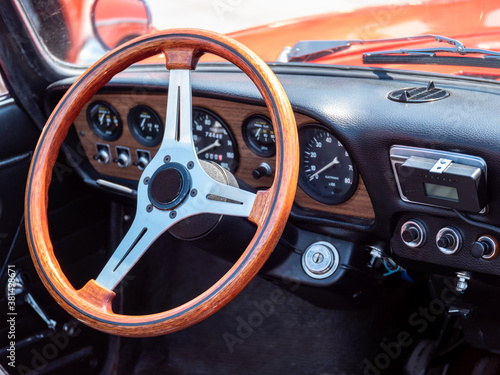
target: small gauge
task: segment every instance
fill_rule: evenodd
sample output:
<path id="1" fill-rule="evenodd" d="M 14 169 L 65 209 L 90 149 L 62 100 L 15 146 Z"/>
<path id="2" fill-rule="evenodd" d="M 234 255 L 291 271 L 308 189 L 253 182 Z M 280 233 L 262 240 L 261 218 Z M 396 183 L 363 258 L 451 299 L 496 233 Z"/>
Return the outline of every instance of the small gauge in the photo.
<path id="1" fill-rule="evenodd" d="M 306 125 L 299 129 L 300 162 L 299 179 L 299 186 L 312 198 L 322 203 L 329 204 L 338 204 L 346 201 L 353 195 L 356 189 L 358 178 L 357 169 L 348 152 L 340 141 L 332 135 L 330 131 L 319 125 Z"/>
<path id="2" fill-rule="evenodd" d="M 258 115 L 253 115 L 244 122 L 243 129 L 243 137 L 250 150 L 257 155 L 263 157 L 270 157 L 274 155 L 276 151 L 276 142 L 274 130 L 271 121 L 264 116 Z"/>
<path id="3" fill-rule="evenodd" d="M 87 120 L 90 127 L 97 136 L 103 140 L 112 141 L 118 139 L 122 132 L 122 122 L 116 110 L 109 104 L 103 101 L 95 101 L 88 106 L 87 113 Z"/>
<path id="4" fill-rule="evenodd" d="M 228 170 L 233 173 L 236 171 L 238 164 L 238 152 L 236 143 L 232 134 L 227 126 L 217 115 L 212 112 L 202 108 L 193 108 L 192 123 L 192 131 L 195 148 L 199 159 L 208 161 L 212 161 L 217 163 Z"/>
<path id="5" fill-rule="evenodd" d="M 134 107 L 129 111 L 128 118 L 128 125 L 131 132 L 135 139 L 145 146 L 155 146 L 161 141 L 163 134 L 163 126 L 161 120 L 155 111 L 149 107 L 144 105 L 139 105 Z"/>

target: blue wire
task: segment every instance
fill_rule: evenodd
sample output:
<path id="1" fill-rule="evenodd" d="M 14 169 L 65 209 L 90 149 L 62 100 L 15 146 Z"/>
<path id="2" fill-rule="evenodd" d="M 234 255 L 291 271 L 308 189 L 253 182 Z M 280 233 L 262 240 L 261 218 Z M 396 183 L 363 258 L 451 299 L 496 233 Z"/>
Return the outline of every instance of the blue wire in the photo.
<path id="1" fill-rule="evenodd" d="M 382 262 L 384 266 L 388 272 L 382 275 L 385 277 L 398 272 L 398 270 L 399 272 L 401 267 L 398 265 L 397 265 L 392 261 L 391 261 L 387 258 L 383 258 L 382 261 Z M 388 264 L 386 263 L 391 262 L 391 264 L 392 266 L 396 266 L 396 268 L 389 268 Z"/>

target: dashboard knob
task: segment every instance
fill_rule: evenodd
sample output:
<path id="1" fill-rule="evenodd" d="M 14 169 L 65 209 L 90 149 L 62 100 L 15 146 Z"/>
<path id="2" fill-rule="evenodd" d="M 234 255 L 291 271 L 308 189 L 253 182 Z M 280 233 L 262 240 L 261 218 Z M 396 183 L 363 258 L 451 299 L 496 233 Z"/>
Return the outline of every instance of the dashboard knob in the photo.
<path id="1" fill-rule="evenodd" d="M 410 226 L 411 227 L 407 227 L 401 234 L 403 241 L 406 243 L 412 242 L 418 240 L 420 233 L 418 229 L 416 227 Z"/>
<path id="2" fill-rule="evenodd" d="M 498 252 L 498 244 L 496 240 L 492 237 L 488 235 L 483 235 L 478 240 L 473 243 L 471 249 L 471 253 L 474 258 L 480 259 L 480 258 L 488 260 L 495 258 Z"/>
<path id="3" fill-rule="evenodd" d="M 260 179 L 261 177 L 270 176 L 272 173 L 272 168 L 266 163 L 261 163 L 257 169 L 256 169 L 252 172 L 252 176 L 256 179 Z"/>
<path id="4" fill-rule="evenodd" d="M 103 148 L 104 149 L 100 149 L 95 157 L 95 158 L 99 163 L 104 164 L 108 164 L 110 161 L 110 157 L 109 152 L 108 150 Z"/>
<path id="5" fill-rule="evenodd" d="M 440 247 L 446 249 L 450 249 L 454 247 L 455 243 L 455 239 L 452 235 L 448 233 L 439 238 L 437 242 L 438 247 Z"/>
<path id="6" fill-rule="evenodd" d="M 149 163 L 149 161 L 147 157 L 146 156 L 142 156 L 138 158 L 137 166 L 140 170 L 144 170 L 147 166 Z"/>
<path id="7" fill-rule="evenodd" d="M 439 250 L 446 255 L 450 255 L 455 253 L 459 251 L 462 245 L 462 236 L 458 230 L 452 227 L 444 227 L 437 233 L 436 240 L 436 244 Z"/>
<path id="8" fill-rule="evenodd" d="M 415 248 L 422 246 L 425 242 L 426 238 L 426 232 L 425 228 L 422 223 L 417 220 L 411 220 L 406 222 L 402 225 L 400 234 L 403 241 L 406 245 L 410 247 Z"/>
<path id="9" fill-rule="evenodd" d="M 475 241 L 472 246 L 471 251 L 472 256 L 479 259 L 490 252 L 490 246 L 485 242 Z"/>
<path id="10" fill-rule="evenodd" d="M 119 154 L 117 159 L 116 161 L 118 165 L 119 166 L 123 168 L 130 166 L 130 162 L 131 163 L 129 155 L 126 153 L 124 152 Z"/>

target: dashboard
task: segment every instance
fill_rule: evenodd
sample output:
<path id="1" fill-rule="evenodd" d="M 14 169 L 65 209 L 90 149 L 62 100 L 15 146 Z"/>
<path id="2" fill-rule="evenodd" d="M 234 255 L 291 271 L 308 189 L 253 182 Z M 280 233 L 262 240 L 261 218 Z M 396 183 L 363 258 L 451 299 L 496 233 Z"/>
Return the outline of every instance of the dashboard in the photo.
<path id="1" fill-rule="evenodd" d="M 366 269 L 375 247 L 380 254 L 392 257 L 402 267 L 456 277 L 458 272 L 474 273 L 478 278 L 500 274 L 500 256 L 473 256 L 472 250 L 498 243 L 496 225 L 500 225 L 500 162 L 500 130 L 496 106 L 499 84 L 481 79 L 363 68 L 341 68 L 314 66 L 277 65 L 272 67 L 286 91 L 296 117 L 301 158 L 299 184 L 289 222 L 290 232 L 274 252 L 279 255 L 285 246 L 284 259 L 271 261 L 267 271 L 272 277 L 297 280 L 306 285 L 334 288 L 347 274 Z M 72 149 L 82 149 L 85 161 L 76 166 L 85 181 L 98 186 L 102 180 L 134 188 L 144 164 L 153 157 L 160 144 L 166 113 L 168 72 L 151 68 L 136 68 L 122 73 L 115 77 L 86 104 L 74 123 L 75 132 L 66 139 Z M 244 74 L 225 64 L 201 65 L 192 75 L 193 93 L 193 133 L 199 158 L 215 162 L 232 171 L 237 178 L 254 189 L 264 189 L 272 185 L 274 168 L 273 133 L 268 112 L 258 91 Z M 424 182 L 431 193 L 426 204 L 413 197 L 408 190 L 404 196 L 392 153 L 396 149 L 415 149 L 435 156 L 435 163 L 441 158 L 435 155 L 457 155 L 466 159 L 482 160 L 481 197 L 477 202 L 484 210 L 468 211 L 460 218 L 450 205 L 428 204 L 434 199 L 456 201 L 463 192 L 458 181 L 453 188 L 434 181 Z M 335 248 L 338 271 L 325 278 L 309 276 L 301 263 L 311 245 L 329 243 Z M 408 90 L 447 90 L 440 100 L 405 102 L 389 94 Z M 67 79 L 54 84 L 47 90 L 46 105 L 49 112 L 74 80 Z M 333 182 L 343 182 L 342 189 L 336 191 Z M 452 252 L 443 241 L 451 242 L 449 246 L 460 245 Z M 485 235 L 489 242 L 476 245 Z"/>
<path id="2" fill-rule="evenodd" d="M 82 147 L 93 168 L 103 175 L 136 181 L 140 178 L 142 171 L 160 147 L 164 129 L 167 100 L 166 94 L 116 92 L 104 94 L 97 94 L 83 109 L 74 123 Z M 261 106 L 201 97 L 193 97 L 193 138 L 199 159 L 217 163 L 254 188 L 263 189 L 270 187 L 273 181 L 275 165 L 275 146 L 274 133 L 267 109 Z M 311 212 L 317 211 L 370 219 L 374 219 L 373 207 L 362 178 L 360 177 L 355 163 L 342 143 L 329 129 L 312 117 L 296 113 L 301 155 L 299 186 L 295 203 Z"/>

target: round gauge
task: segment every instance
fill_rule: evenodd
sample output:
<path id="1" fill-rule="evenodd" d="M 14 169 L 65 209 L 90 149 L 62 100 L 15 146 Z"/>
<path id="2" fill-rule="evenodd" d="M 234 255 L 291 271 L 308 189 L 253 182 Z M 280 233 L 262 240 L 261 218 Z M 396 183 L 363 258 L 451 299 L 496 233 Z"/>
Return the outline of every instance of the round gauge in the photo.
<path id="1" fill-rule="evenodd" d="M 138 105 L 131 109 L 128 115 L 128 124 L 131 132 L 135 139 L 145 146 L 155 146 L 161 141 L 163 134 L 163 128 L 162 121 L 154 110 L 147 106 L 143 105 Z"/>
<path id="2" fill-rule="evenodd" d="M 310 197 L 322 203 L 329 204 L 337 204 L 347 201 L 353 194 L 357 186 L 358 176 L 356 167 L 349 154 L 340 141 L 333 136 L 326 128 L 318 125 L 306 125 L 299 129 L 300 162 L 299 179 L 299 185 Z"/>
<path id="3" fill-rule="evenodd" d="M 259 156 L 266 157 L 271 157 L 276 153 L 275 135 L 272 123 L 268 118 L 260 115 L 253 115 L 246 120 L 243 126 L 243 136 L 246 144 L 252 152 Z"/>
<path id="4" fill-rule="evenodd" d="M 101 101 L 95 101 L 88 106 L 87 113 L 87 120 L 89 125 L 95 134 L 100 138 L 104 140 L 111 141 L 118 139 L 122 132 L 122 122 L 116 110 L 108 103 Z"/>
<path id="5" fill-rule="evenodd" d="M 236 143 L 233 136 L 224 122 L 215 114 L 207 110 L 200 108 L 193 108 L 192 122 L 192 129 L 194 145 L 199 159 L 203 160 L 216 162 L 223 167 L 234 173 L 238 165 L 238 155 Z"/>

